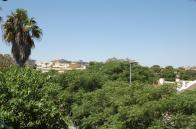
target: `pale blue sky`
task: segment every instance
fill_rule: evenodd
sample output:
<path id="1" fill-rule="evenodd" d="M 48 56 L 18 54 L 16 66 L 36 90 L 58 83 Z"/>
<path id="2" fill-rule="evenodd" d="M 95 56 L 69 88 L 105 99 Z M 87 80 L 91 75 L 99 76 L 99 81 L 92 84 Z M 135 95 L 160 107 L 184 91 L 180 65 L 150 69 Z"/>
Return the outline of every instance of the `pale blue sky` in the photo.
<path id="1" fill-rule="evenodd" d="M 32 52 L 31 58 L 38 60 L 48 60 L 64 58 L 70 60 L 79 60 L 81 59 L 87 61 L 93 60 L 102 61 L 112 57 L 123 58 L 132 58 L 144 65 L 149 65 L 158 64 L 162 66 L 170 65 L 179 66 L 189 66 L 196 65 L 196 3 L 191 0 L 10 0 L 6 3 L 0 2 L 3 9 L 0 13 L 0 15 L 4 17 L 17 8 L 23 8 L 28 10 L 30 16 L 35 17 L 39 25 L 43 30 L 43 37 L 41 41 L 36 41 L 36 47 Z M 0 46 L 0 53 L 10 53 L 10 46 L 3 44 L 1 39 Z"/>

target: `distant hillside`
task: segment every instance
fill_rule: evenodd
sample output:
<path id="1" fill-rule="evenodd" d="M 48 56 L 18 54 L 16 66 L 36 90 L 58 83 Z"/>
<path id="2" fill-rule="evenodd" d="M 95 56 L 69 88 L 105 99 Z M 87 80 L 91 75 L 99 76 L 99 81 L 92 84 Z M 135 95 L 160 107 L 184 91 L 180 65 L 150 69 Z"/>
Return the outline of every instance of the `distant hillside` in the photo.
<path id="1" fill-rule="evenodd" d="M 65 63 L 70 63 L 72 62 L 64 59 L 60 59 L 58 60 L 54 60 L 50 62 L 54 62 Z"/>

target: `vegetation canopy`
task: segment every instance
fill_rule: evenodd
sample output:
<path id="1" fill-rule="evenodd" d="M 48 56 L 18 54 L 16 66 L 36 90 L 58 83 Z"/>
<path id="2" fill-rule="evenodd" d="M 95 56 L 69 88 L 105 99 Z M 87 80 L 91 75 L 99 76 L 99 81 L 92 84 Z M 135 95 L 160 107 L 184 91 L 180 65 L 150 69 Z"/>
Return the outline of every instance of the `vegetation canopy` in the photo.
<path id="1" fill-rule="evenodd" d="M 195 99 L 196 91 L 189 91 L 181 93 L 176 93 L 176 86 L 170 85 L 166 85 L 159 87 L 154 87 L 150 77 L 145 77 L 149 75 L 144 73 L 139 69 L 143 67 L 137 64 L 133 67 L 134 77 L 138 74 L 143 74 L 142 78 L 135 77 L 135 79 L 130 87 L 125 71 L 127 68 L 123 60 L 117 61 L 113 60 L 112 62 L 100 63 L 91 63 L 87 69 L 82 71 L 70 71 L 63 74 L 59 74 L 53 71 L 45 73 L 29 68 L 19 68 L 15 67 L 4 69 L 0 69 L 0 124 L 2 129 L 6 127 L 17 129 L 53 129 L 68 128 L 68 126 L 74 126 L 80 129 L 182 129 L 186 128 L 191 129 L 196 129 L 196 101 Z M 120 66 L 121 62 L 124 66 Z M 157 72 L 161 72 L 158 69 Z"/>

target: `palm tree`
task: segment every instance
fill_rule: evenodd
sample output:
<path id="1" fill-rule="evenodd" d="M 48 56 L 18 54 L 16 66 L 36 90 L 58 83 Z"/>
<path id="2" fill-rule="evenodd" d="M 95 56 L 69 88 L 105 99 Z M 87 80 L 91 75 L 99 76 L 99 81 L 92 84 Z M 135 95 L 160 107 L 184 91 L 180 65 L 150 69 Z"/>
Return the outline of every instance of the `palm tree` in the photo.
<path id="1" fill-rule="evenodd" d="M 27 11 L 23 9 L 17 9 L 16 11 L 11 13 L 12 14 L 8 16 L 6 21 L 3 25 L 3 38 L 7 43 L 12 45 L 12 49 L 11 51 L 14 58 L 17 64 L 21 67 L 23 67 L 25 63 L 28 59 L 31 53 L 31 50 L 34 46 L 34 39 L 40 39 L 42 35 L 42 30 L 38 27 L 36 21 L 35 22 L 34 18 L 29 18 L 27 14 Z"/>

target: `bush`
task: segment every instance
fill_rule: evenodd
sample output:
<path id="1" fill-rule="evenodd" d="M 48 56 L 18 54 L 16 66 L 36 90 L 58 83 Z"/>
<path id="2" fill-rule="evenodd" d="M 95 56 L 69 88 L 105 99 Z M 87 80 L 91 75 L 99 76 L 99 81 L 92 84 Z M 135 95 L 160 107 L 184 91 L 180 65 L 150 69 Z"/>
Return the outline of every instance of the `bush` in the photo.
<path id="1" fill-rule="evenodd" d="M 25 128 L 34 129 L 43 129 L 47 128 L 50 129 L 67 128 L 66 119 L 62 115 L 59 108 L 57 101 L 58 91 L 62 89 L 55 83 L 49 82 L 47 77 L 44 77 L 41 73 L 31 69 L 27 68 L 21 69 L 23 68 L 12 68 L 0 73 L 0 106 L 1 104 L 0 111 L 0 121 L 11 127 L 21 129 L 27 129 Z"/>
<path id="2" fill-rule="evenodd" d="M 143 84 L 143 86 L 140 84 L 135 84 L 130 87 L 129 85 L 123 82 L 116 82 L 107 82 L 101 89 L 91 92 L 79 94 L 78 100 L 72 106 L 72 113 L 73 111 L 72 119 L 79 129 L 105 129 L 109 128 L 116 129 L 126 129 L 130 128 L 136 129 L 149 128 L 153 129 L 154 128 L 172 129 L 179 128 L 187 128 L 194 129 L 195 125 L 194 121 L 196 113 L 195 109 L 196 105 L 195 100 L 195 91 L 180 94 L 176 94 L 175 87 L 170 86 L 170 85 L 157 88 Z"/>

